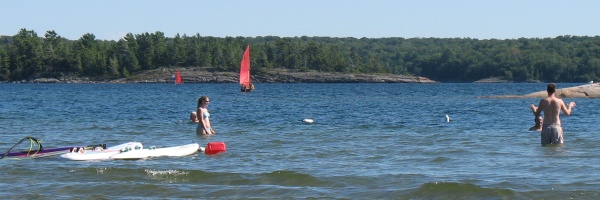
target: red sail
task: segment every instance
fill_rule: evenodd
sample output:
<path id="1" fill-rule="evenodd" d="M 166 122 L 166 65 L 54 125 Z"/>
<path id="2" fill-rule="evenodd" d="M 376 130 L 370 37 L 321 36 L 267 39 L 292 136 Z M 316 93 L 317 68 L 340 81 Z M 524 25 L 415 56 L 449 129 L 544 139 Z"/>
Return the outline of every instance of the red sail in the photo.
<path id="1" fill-rule="evenodd" d="M 181 77 L 180 72 L 181 71 L 177 70 L 175 76 L 175 84 L 182 84 L 183 82 Z"/>
<path id="2" fill-rule="evenodd" d="M 243 55 L 242 62 L 241 60 L 240 75 L 240 84 L 246 86 L 248 89 L 250 86 L 250 46 L 248 45 Z"/>

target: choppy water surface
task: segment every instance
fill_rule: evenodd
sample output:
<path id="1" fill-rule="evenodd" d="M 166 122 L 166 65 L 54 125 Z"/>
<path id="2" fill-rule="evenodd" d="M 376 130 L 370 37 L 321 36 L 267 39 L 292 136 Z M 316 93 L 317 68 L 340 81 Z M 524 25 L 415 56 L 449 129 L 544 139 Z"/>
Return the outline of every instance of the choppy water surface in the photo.
<path id="1" fill-rule="evenodd" d="M 147 198 L 250 198 L 413 199 L 461 199 L 466 198 L 489 199 L 513 198 L 568 199 L 597 199 L 600 186 L 599 129 L 598 117 L 600 110 L 596 99 L 564 99 L 578 102 L 571 116 L 562 118 L 565 130 L 566 144 L 562 147 L 541 147 L 539 133 L 527 131 L 533 124 L 533 116 L 528 108 L 529 103 L 537 103 L 540 99 L 491 99 L 478 96 L 521 94 L 544 90 L 546 84 L 256 84 L 256 92 L 241 94 L 236 84 L 24 84 L 0 84 L 0 151 L 4 152 L 23 137 L 32 136 L 43 140 L 44 146 L 49 148 L 76 145 L 105 143 L 111 145 L 132 141 L 142 142 L 146 146 L 166 147 L 196 142 L 202 145 L 212 141 L 224 141 L 227 145 L 227 153 L 216 156 L 195 155 L 184 157 L 123 161 L 82 162 L 63 160 L 57 157 L 19 160 L 7 159 L 0 160 L 0 197 L 12 199 L 96 198 L 102 199 Z M 196 99 L 203 95 L 210 96 L 211 121 L 218 134 L 210 137 L 195 136 L 195 125 L 187 122 L 188 114 L 195 109 Z M 307 124 L 300 122 L 305 118 L 315 119 L 315 123 Z M 579 84 L 557 84 L 560 88 Z M 450 123 L 445 122 L 446 113 L 451 119 Z"/>

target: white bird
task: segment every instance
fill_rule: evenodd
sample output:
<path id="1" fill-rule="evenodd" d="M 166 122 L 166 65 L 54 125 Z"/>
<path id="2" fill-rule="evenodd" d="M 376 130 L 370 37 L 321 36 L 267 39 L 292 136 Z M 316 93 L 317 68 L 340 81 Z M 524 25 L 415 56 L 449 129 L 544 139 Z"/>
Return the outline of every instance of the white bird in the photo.
<path id="1" fill-rule="evenodd" d="M 303 119 L 302 121 L 306 123 L 312 123 L 315 121 L 312 119 Z"/>
<path id="2" fill-rule="evenodd" d="M 446 122 L 450 122 L 450 117 L 448 115 L 444 116 L 446 117 Z"/>

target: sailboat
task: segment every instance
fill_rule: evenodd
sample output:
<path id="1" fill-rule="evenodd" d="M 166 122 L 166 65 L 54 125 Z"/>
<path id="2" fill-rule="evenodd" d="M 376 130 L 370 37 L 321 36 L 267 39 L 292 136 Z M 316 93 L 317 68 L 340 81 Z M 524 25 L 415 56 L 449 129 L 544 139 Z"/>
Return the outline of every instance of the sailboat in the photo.
<path id="1" fill-rule="evenodd" d="M 181 71 L 177 70 L 175 76 L 175 84 L 178 85 L 183 84 L 182 78 L 181 77 L 180 72 Z"/>
<path id="2" fill-rule="evenodd" d="M 239 82 L 241 86 L 241 92 L 249 92 L 254 91 L 254 86 L 251 82 L 250 77 L 250 46 L 248 45 L 243 55 L 242 62 L 241 60 L 240 75 L 240 80 Z"/>
<path id="3" fill-rule="evenodd" d="M 42 147 L 41 140 L 31 137 L 27 136 L 22 139 L 18 142 L 4 154 L 0 153 L 0 159 L 7 158 L 36 158 L 54 156 L 61 154 L 67 153 L 74 147 L 70 147 L 50 148 L 46 149 Z M 26 141 L 30 141 L 30 145 L 22 145 L 20 144 Z M 23 147 L 27 147 L 30 149 L 23 149 Z M 19 149 L 21 150 L 15 150 L 15 148 Z"/>

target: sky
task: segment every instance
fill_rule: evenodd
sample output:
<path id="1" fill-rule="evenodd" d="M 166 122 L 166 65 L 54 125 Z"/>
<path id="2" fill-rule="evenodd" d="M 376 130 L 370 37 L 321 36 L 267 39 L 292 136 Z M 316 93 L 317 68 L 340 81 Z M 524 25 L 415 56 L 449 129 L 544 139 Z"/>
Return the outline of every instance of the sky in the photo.
<path id="1" fill-rule="evenodd" d="M 41 37 L 50 30 L 67 39 L 76 40 L 89 33 L 102 40 L 118 40 L 128 33 L 136 34 L 162 32 L 168 37 L 173 37 L 177 34 L 190 36 L 194 35 L 220 37 L 247 37 L 268 36 L 291 37 L 302 36 L 372 38 L 400 37 L 407 38 L 465 38 L 488 39 L 544 38 L 568 35 L 579 36 L 600 36 L 600 1 L 594 0 L 342 0 L 88 0 L 6 0 L 0 2 L 0 35 L 14 36 L 22 29 L 33 30 Z"/>

